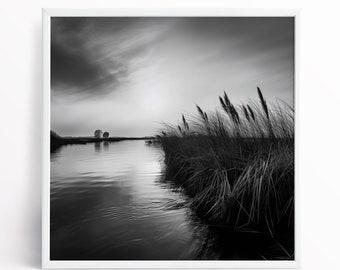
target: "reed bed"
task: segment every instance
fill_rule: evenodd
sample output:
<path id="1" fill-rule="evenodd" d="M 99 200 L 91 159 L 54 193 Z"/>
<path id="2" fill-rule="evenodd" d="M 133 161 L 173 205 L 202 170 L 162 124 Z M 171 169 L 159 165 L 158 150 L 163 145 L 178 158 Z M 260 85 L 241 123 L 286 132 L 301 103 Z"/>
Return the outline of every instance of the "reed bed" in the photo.
<path id="1" fill-rule="evenodd" d="M 221 224 L 232 229 L 265 233 L 274 239 L 284 239 L 290 238 L 292 248 L 294 236 L 294 109 L 280 100 L 273 104 L 269 105 L 258 87 L 258 100 L 251 101 L 247 104 L 234 105 L 226 93 L 219 97 L 219 107 L 213 112 L 207 112 L 197 105 L 197 114 L 188 116 L 182 115 L 181 123 L 177 125 L 165 124 L 158 136 L 165 153 L 165 161 L 167 166 L 166 177 L 182 188 L 191 198 L 191 205 L 202 218 L 211 224 Z"/>

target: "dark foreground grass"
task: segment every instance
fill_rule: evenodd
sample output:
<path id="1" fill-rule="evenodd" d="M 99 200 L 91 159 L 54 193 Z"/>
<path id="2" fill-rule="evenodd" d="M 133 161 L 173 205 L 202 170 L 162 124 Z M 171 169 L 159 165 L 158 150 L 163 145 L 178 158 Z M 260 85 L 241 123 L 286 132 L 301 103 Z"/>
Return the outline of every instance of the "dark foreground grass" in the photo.
<path id="1" fill-rule="evenodd" d="M 286 259 L 294 259 L 294 109 L 282 102 L 268 105 L 258 87 L 259 102 L 253 101 L 246 105 L 236 106 L 232 104 L 226 93 L 218 99 L 222 108 L 210 113 L 205 112 L 197 105 L 198 114 L 187 119 L 183 114 L 181 124 L 174 126 L 166 124 L 159 137 L 165 152 L 165 161 L 167 166 L 166 177 L 184 189 L 187 194 L 192 198 L 191 205 L 197 214 L 208 223 L 220 225 L 236 231 L 259 232 L 275 240 L 286 255 Z"/>

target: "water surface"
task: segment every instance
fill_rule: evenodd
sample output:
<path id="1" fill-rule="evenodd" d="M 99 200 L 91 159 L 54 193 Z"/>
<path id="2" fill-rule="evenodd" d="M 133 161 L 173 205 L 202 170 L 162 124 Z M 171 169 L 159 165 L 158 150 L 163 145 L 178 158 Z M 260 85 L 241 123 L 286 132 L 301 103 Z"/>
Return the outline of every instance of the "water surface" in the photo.
<path id="1" fill-rule="evenodd" d="M 122 260 L 133 259 L 159 259 L 163 260 L 178 259 L 195 259 L 204 240 L 201 231 L 204 227 L 192 220 L 189 208 L 185 207 L 187 198 L 180 192 L 176 191 L 162 180 L 164 172 L 163 153 L 159 147 L 145 145 L 144 141 L 124 141 L 120 142 L 104 142 L 81 145 L 69 145 L 63 146 L 51 154 L 51 260 L 79 259 L 83 260 L 96 259 Z"/>

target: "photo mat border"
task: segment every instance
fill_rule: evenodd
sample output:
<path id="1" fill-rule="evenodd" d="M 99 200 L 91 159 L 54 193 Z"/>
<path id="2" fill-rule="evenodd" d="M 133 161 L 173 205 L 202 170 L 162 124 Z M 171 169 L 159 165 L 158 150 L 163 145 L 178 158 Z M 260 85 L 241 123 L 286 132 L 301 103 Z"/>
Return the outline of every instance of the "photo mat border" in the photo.
<path id="1" fill-rule="evenodd" d="M 300 101 L 299 92 L 298 70 L 299 66 L 299 31 L 300 9 L 223 9 L 209 8 L 205 9 L 185 8 L 158 9 L 156 8 L 136 8 L 122 9 L 42 9 L 43 33 L 43 133 L 42 196 L 42 268 L 46 269 L 53 268 L 123 268 L 127 269 L 131 268 L 152 269 L 158 268 L 175 269 L 179 268 L 184 269 L 192 269 L 213 268 L 217 269 L 226 268 L 235 268 L 240 269 L 251 268 L 255 269 L 264 268 L 287 268 L 294 269 L 301 267 L 301 260 L 300 207 L 299 152 L 300 131 L 298 127 L 300 122 L 298 105 Z M 122 17 L 294 17 L 294 88 L 295 130 L 295 186 L 295 253 L 294 260 L 290 261 L 252 261 L 248 260 L 238 261 L 212 261 L 208 260 L 198 261 L 179 260 L 167 261 L 155 260 L 153 261 L 141 260 L 122 261 L 124 260 L 104 261 L 51 261 L 49 256 L 50 250 L 50 133 L 50 46 L 51 36 L 50 25 L 51 17 L 113 17 L 117 16 Z"/>

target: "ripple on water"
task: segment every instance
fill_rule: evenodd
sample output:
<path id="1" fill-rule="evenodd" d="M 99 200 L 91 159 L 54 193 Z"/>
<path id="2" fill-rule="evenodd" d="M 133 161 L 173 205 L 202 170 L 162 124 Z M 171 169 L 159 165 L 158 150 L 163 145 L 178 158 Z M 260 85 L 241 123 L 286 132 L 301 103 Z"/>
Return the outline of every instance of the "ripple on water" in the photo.
<path id="1" fill-rule="evenodd" d="M 193 228 L 195 224 L 188 213 L 187 198 L 178 192 L 172 191 L 168 184 L 162 182 L 164 164 L 161 149 L 147 146 L 141 141 L 125 141 L 127 142 L 111 143 L 105 146 L 89 144 L 64 147 L 51 159 L 51 258 L 58 259 L 169 259 L 193 259 L 196 255 L 195 247 L 200 240 Z"/>

